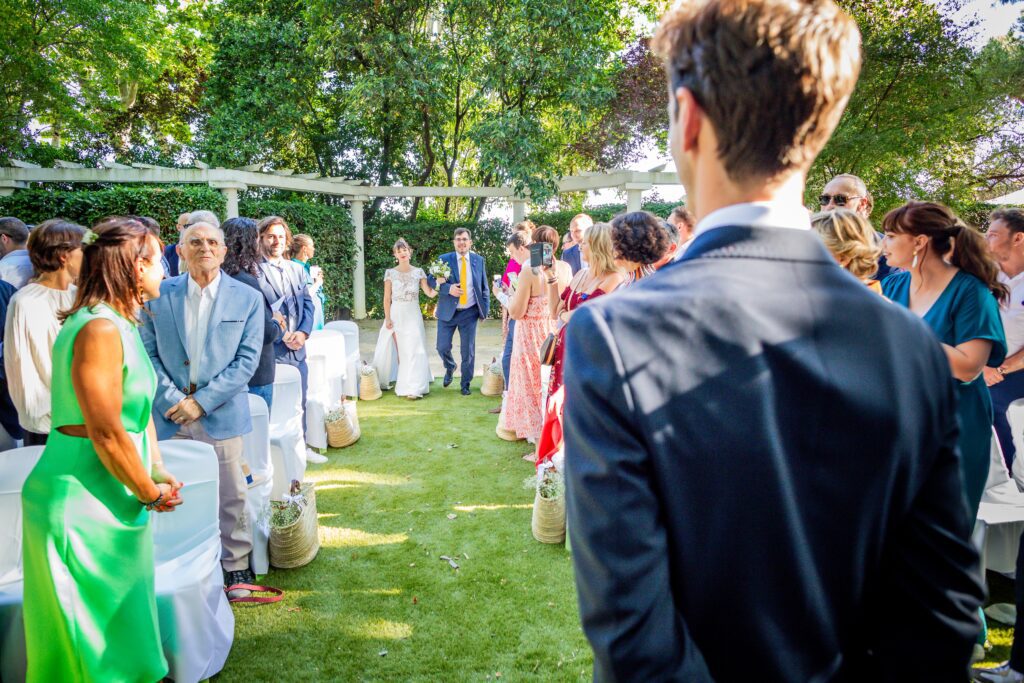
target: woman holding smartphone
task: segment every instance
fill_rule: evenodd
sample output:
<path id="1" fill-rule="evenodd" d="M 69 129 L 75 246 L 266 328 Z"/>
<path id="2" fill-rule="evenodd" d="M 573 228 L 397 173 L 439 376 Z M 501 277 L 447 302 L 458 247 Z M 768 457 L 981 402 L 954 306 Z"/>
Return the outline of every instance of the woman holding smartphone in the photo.
<path id="1" fill-rule="evenodd" d="M 543 424 L 543 389 L 541 377 L 540 349 L 552 329 L 546 277 L 541 271 L 542 266 L 554 273 L 561 273 L 567 282 L 571 277 L 571 268 L 565 263 L 551 258 L 550 265 L 540 264 L 535 268 L 530 258 L 531 248 L 536 249 L 542 245 L 547 245 L 547 254 L 553 255 L 559 240 L 558 232 L 549 226 L 542 226 L 533 233 L 533 245 L 528 246 L 509 241 L 509 252 L 524 265 L 520 274 L 517 288 L 509 303 L 509 315 L 516 323 L 510 366 L 510 380 L 503 410 L 502 423 L 509 436 L 536 443 Z M 532 460 L 535 456 L 532 451 L 526 457 Z"/>

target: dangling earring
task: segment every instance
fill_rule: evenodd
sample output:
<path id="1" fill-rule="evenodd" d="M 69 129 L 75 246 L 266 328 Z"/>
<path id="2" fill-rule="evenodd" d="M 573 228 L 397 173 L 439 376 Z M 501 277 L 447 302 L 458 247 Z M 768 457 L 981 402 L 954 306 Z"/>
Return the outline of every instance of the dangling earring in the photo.
<path id="1" fill-rule="evenodd" d="M 917 267 L 918 263 L 918 253 L 915 249 L 911 266 L 912 269 Z"/>

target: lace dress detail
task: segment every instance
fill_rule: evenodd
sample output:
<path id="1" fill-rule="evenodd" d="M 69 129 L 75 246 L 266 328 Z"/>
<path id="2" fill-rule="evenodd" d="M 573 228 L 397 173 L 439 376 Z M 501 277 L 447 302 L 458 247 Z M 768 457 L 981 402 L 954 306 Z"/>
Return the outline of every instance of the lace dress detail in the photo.
<path id="1" fill-rule="evenodd" d="M 396 269 L 388 269 L 385 274 L 385 281 L 392 281 L 392 303 L 398 303 L 419 302 L 420 280 L 427 278 L 425 272 L 419 268 L 414 268 L 404 274 Z"/>

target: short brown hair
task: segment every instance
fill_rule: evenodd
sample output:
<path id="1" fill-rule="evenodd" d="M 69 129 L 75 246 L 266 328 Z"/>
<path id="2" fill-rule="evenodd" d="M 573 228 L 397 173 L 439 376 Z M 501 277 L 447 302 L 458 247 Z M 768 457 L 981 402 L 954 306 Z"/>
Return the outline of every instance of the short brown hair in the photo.
<path id="1" fill-rule="evenodd" d="M 664 60 L 673 96 L 678 87 L 689 90 L 709 120 L 718 138 L 718 153 L 730 178 L 737 181 L 772 177 L 794 169 L 808 169 L 838 123 L 859 74 L 861 60 L 860 37 L 855 22 L 831 0 L 707 0 L 682 3 L 664 17 L 651 46 Z"/>
<path id="2" fill-rule="evenodd" d="M 30 233 L 27 248 L 32 265 L 37 273 L 41 273 L 57 271 L 62 268 L 61 258 L 75 250 L 82 247 L 82 238 L 85 233 L 85 227 L 60 219 L 50 219 L 40 224 Z"/>
<path id="3" fill-rule="evenodd" d="M 1024 232 L 1024 210 L 1017 208 L 999 208 L 991 212 L 989 219 L 990 223 L 997 220 L 1003 220 L 1012 233 Z"/>
<path id="4" fill-rule="evenodd" d="M 160 258 L 162 252 L 160 240 L 152 235 L 141 223 L 126 217 L 109 217 L 102 220 L 91 229 L 97 237 L 89 244 L 83 246 L 83 259 L 75 301 L 72 307 L 58 316 L 62 322 L 81 308 L 90 308 L 101 303 L 107 303 L 126 319 L 139 324 L 138 311 L 143 302 L 136 274 L 135 262 L 140 257 L 150 262 Z"/>
<path id="5" fill-rule="evenodd" d="M 533 232 L 537 227 L 533 221 L 528 219 L 525 219 L 514 226 L 513 232 L 524 232 L 528 233 L 532 235 Z"/>
<path id="6" fill-rule="evenodd" d="M 542 225 L 533 231 L 531 238 L 534 243 L 541 242 L 547 242 L 551 244 L 554 251 L 558 249 L 560 242 L 560 238 L 555 228 L 547 225 Z"/>
<path id="7" fill-rule="evenodd" d="M 290 228 L 285 220 L 278 216 L 268 216 L 260 220 L 257 226 L 258 234 L 261 236 L 272 227 L 279 225 L 284 228 L 286 239 L 286 247 L 290 248 L 293 238 Z"/>
<path id="8" fill-rule="evenodd" d="M 0 217 L 0 234 L 7 235 L 14 243 L 19 244 L 25 243 L 29 236 L 29 231 L 25 223 L 19 219 L 14 217 Z"/>
<path id="9" fill-rule="evenodd" d="M 692 230 L 695 226 L 696 222 L 692 213 L 687 209 L 685 205 L 677 205 L 671 212 L 669 216 L 670 221 L 674 218 L 686 225 L 688 229 Z"/>
<path id="10" fill-rule="evenodd" d="M 453 238 L 457 238 L 460 234 L 466 234 L 472 240 L 472 235 L 470 230 L 466 228 L 461 227 L 455 229 L 453 234 Z"/>

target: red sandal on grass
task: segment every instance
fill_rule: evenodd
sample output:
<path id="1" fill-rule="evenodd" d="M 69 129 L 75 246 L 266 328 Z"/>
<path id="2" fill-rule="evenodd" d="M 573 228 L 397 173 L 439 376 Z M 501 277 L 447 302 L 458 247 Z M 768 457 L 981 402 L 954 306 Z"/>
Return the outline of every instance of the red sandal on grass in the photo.
<path id="1" fill-rule="evenodd" d="M 277 588 L 247 583 L 238 583 L 225 587 L 225 591 L 228 592 L 241 589 L 250 591 L 250 595 L 243 597 L 229 598 L 229 602 L 234 603 L 248 603 L 261 604 L 278 602 L 282 600 L 283 596 L 283 590 Z M 268 593 L 271 595 L 252 595 L 252 593 Z"/>

